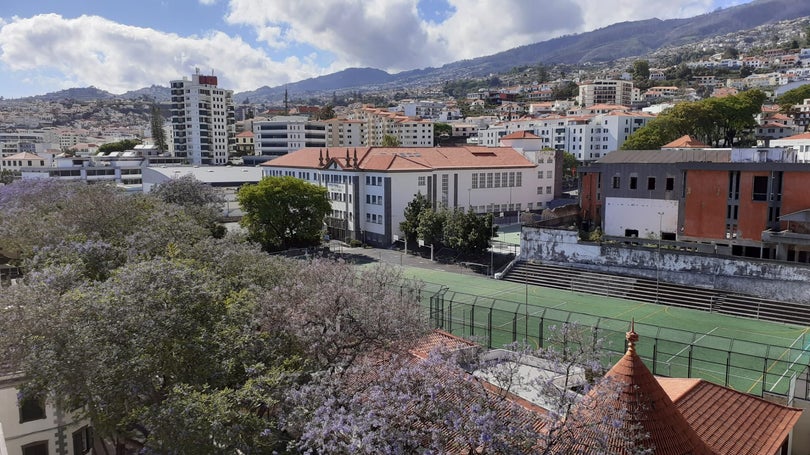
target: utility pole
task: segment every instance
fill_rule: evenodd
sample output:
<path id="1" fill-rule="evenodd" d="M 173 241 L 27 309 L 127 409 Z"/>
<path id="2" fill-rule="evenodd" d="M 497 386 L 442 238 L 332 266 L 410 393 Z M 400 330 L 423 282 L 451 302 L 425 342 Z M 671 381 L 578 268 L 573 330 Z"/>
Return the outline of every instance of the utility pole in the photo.
<path id="1" fill-rule="evenodd" d="M 662 218 L 665 212 L 659 211 L 657 213 L 659 217 L 658 245 L 657 251 L 656 268 L 656 293 L 655 304 L 659 303 L 660 287 L 660 271 L 661 253 L 662 231 Z"/>

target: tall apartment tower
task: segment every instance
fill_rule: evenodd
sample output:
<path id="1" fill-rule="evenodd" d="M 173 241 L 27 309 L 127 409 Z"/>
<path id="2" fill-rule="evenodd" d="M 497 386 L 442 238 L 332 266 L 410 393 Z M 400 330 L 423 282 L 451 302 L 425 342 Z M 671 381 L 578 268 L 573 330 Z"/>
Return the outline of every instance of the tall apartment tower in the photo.
<path id="1" fill-rule="evenodd" d="M 198 69 L 189 81 L 185 76 L 182 80 L 171 81 L 171 115 L 173 130 L 174 153 L 176 157 L 183 157 L 192 165 L 223 165 L 227 163 L 229 153 L 235 145 L 235 125 L 233 91 L 217 87 L 217 76 L 201 75 Z"/>

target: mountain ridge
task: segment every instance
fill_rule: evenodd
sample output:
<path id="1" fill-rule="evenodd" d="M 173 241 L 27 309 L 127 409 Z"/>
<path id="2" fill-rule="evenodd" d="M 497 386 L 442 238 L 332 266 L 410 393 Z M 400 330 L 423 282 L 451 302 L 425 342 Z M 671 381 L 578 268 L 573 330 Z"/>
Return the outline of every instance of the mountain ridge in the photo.
<path id="1" fill-rule="evenodd" d="M 536 43 L 521 46 L 491 55 L 451 62 L 441 66 L 409 70 L 393 74 L 374 68 L 348 68 L 338 72 L 273 87 L 263 86 L 251 91 L 235 93 L 234 99 L 237 103 L 249 99 L 253 102 L 276 102 L 283 98 L 285 90 L 298 96 L 317 93 L 375 88 L 416 86 L 459 78 L 480 77 L 495 73 L 502 73 L 519 66 L 541 64 L 599 64 L 636 56 L 640 57 L 666 47 L 680 45 L 712 37 L 786 20 L 810 16 L 810 2 L 797 2 L 793 0 L 755 0 L 749 3 L 718 10 L 690 18 L 660 20 L 656 18 L 616 23 L 593 31 L 572 35 L 567 35 Z M 93 99 L 89 97 L 134 99 L 151 98 L 161 102 L 169 99 L 168 87 L 154 86 L 115 95 L 90 86 L 86 94 L 77 88 L 33 97 L 29 99 Z"/>

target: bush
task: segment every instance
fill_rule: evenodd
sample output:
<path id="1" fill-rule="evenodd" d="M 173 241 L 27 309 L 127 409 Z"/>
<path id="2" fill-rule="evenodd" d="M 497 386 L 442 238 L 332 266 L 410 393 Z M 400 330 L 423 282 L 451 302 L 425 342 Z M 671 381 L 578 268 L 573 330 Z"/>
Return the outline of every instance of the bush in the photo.
<path id="1" fill-rule="evenodd" d="M 359 247 L 363 245 L 363 243 L 359 240 L 355 239 L 351 239 L 348 243 L 349 243 L 350 247 Z"/>

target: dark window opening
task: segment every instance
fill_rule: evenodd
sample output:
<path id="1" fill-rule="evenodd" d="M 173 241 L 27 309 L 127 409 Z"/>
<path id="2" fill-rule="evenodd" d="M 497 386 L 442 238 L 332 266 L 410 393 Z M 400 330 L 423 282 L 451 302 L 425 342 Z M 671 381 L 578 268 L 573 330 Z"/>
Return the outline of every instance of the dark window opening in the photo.
<path id="1" fill-rule="evenodd" d="M 674 178 L 670 177 L 669 177 L 667 178 L 666 179 L 666 191 L 673 191 L 674 189 Z"/>
<path id="2" fill-rule="evenodd" d="M 24 398 L 19 404 L 20 423 L 36 420 L 45 419 L 46 417 L 44 400 L 38 397 L 30 397 L 28 398 Z"/>
<path id="3" fill-rule="evenodd" d="M 619 189 L 620 187 L 620 180 L 621 180 L 620 176 L 614 176 L 612 180 L 612 188 L 615 189 Z"/>
<path id="4" fill-rule="evenodd" d="M 767 201 L 768 181 L 768 176 L 754 176 L 753 181 L 753 190 L 752 199 L 755 201 Z"/>
<path id="5" fill-rule="evenodd" d="M 630 179 L 630 184 L 629 188 L 633 190 L 637 189 L 637 177 L 631 176 Z"/>
<path id="6" fill-rule="evenodd" d="M 655 190 L 656 186 L 656 178 L 654 177 L 648 177 L 647 188 L 649 190 Z"/>
<path id="7" fill-rule="evenodd" d="M 22 455 L 48 455 L 48 441 L 40 441 L 33 443 L 22 446 Z"/>
<path id="8" fill-rule="evenodd" d="M 638 230 L 632 229 L 626 229 L 625 232 L 625 237 L 638 237 Z"/>

